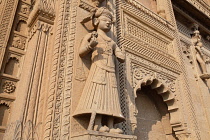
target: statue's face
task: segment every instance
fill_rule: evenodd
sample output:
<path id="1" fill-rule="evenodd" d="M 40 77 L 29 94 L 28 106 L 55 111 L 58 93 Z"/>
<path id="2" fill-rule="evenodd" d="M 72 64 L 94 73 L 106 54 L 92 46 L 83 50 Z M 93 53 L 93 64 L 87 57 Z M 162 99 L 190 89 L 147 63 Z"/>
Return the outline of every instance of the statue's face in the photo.
<path id="1" fill-rule="evenodd" d="M 111 27 L 112 21 L 111 19 L 105 16 L 101 16 L 100 15 L 99 20 L 98 28 L 106 32 L 110 31 Z"/>

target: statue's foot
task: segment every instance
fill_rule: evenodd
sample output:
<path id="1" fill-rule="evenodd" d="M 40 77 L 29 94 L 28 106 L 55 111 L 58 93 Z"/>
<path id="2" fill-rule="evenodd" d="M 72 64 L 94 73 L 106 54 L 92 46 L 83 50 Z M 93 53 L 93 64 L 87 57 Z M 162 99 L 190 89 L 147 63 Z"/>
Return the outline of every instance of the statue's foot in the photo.
<path id="1" fill-rule="evenodd" d="M 122 130 L 118 128 L 116 129 L 112 128 L 112 130 L 111 128 L 109 132 L 111 133 L 118 134 L 122 134 L 124 132 Z"/>
<path id="2" fill-rule="evenodd" d="M 109 128 L 105 125 L 106 126 L 101 127 L 99 130 L 99 132 L 109 132 Z"/>

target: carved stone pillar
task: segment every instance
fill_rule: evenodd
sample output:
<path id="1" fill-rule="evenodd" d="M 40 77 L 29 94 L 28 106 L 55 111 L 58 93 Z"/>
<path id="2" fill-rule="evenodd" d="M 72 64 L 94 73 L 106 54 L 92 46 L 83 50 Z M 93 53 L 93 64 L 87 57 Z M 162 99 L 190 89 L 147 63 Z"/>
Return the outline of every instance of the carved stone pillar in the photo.
<path id="1" fill-rule="evenodd" d="M 27 48 L 28 48 L 26 53 L 24 65 L 22 70 L 22 74 L 20 78 L 21 80 L 19 83 L 20 86 L 17 87 L 17 93 L 22 93 L 21 96 L 17 97 L 14 103 L 14 107 L 11 116 L 11 120 L 12 124 L 8 127 L 7 132 L 4 139 L 14 139 L 18 138 L 25 139 L 34 139 L 42 137 L 42 130 L 40 126 L 42 123 L 42 118 L 43 113 L 42 113 L 45 95 L 46 95 L 46 90 L 45 93 L 43 89 L 49 86 L 42 86 L 46 83 L 48 72 L 48 66 L 50 59 L 49 60 L 50 48 L 50 42 L 52 39 L 52 27 L 54 23 L 55 14 L 54 13 L 54 1 L 39 0 L 36 1 L 32 11 L 29 16 L 28 21 L 29 32 L 27 41 Z M 17 112 L 14 110 L 20 110 Z M 20 135 L 16 135 L 17 132 Z M 40 103 L 42 105 L 40 108 Z"/>

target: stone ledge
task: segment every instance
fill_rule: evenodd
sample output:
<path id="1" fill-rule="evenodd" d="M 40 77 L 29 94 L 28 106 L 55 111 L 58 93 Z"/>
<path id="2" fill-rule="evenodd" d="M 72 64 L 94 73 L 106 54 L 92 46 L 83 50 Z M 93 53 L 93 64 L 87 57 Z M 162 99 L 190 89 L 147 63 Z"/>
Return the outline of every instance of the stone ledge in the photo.
<path id="1" fill-rule="evenodd" d="M 210 78 L 210 74 L 201 74 L 200 77 L 202 79 L 209 79 Z"/>
<path id="2" fill-rule="evenodd" d="M 72 140 L 137 140 L 137 137 L 132 135 L 115 134 L 110 133 L 106 133 L 95 131 L 87 131 L 83 132 L 76 134 L 71 137 Z"/>

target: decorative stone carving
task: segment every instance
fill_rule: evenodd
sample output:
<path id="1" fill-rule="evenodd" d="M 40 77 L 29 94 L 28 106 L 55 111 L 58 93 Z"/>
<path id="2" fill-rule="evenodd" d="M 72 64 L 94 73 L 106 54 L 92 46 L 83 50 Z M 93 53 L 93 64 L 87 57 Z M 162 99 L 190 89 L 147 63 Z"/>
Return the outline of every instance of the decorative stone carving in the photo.
<path id="1" fill-rule="evenodd" d="M 4 104 L 9 107 L 9 112 L 11 107 L 12 102 L 8 100 L 2 100 L 1 98 L 0 103 L 0 104 Z"/>
<path id="2" fill-rule="evenodd" d="M 205 65 L 204 55 L 201 49 L 203 45 L 203 43 L 201 41 L 201 37 L 200 33 L 197 29 L 193 32 L 192 36 L 193 52 L 196 60 L 199 64 L 201 66 L 202 74 L 200 75 L 201 79 L 208 79 L 210 78 L 210 74 L 208 73 L 207 72 L 206 63 Z"/>
<path id="3" fill-rule="evenodd" d="M 44 18 L 48 19 L 50 20 L 45 20 L 45 22 L 52 24 L 54 23 L 51 21 L 54 21 L 55 15 L 55 1 L 53 0 L 37 0 L 35 3 L 34 8 L 33 6 L 33 10 L 30 14 L 28 19 L 28 23 L 29 27 L 31 27 L 34 21 L 34 19 L 40 16 Z"/>
<path id="4" fill-rule="evenodd" d="M 40 123 L 36 125 L 32 123 L 32 120 L 31 122 L 30 120 L 25 123 L 21 122 L 22 121 L 17 121 L 8 125 L 6 130 L 5 135 L 3 140 L 8 140 L 12 139 L 17 140 L 21 139 L 22 140 L 27 140 L 32 139 L 36 140 L 40 139 L 40 133 L 39 135 L 38 131 L 41 127 L 41 123 Z"/>
<path id="5" fill-rule="evenodd" d="M 114 124 L 121 122 L 125 119 L 124 118 L 121 112 L 119 99 L 118 94 L 117 84 L 115 72 L 115 66 L 114 62 L 115 56 L 120 62 L 124 62 L 125 58 L 125 52 L 120 49 L 112 39 L 107 36 L 107 33 L 110 31 L 113 17 L 110 11 L 104 7 L 100 7 L 94 14 L 93 25 L 96 30 L 91 33 L 87 34 L 82 41 L 79 53 L 80 57 L 85 57 L 88 53 L 92 53 L 92 63 L 89 74 L 80 99 L 79 103 L 75 112 L 74 111 L 74 116 L 77 117 L 87 114 L 91 114 L 90 122 L 89 123 L 88 130 L 92 130 L 102 132 L 119 133 L 123 131 L 118 128 L 114 130 Z M 107 116 L 108 120 L 102 124 L 102 117 Z"/>
<path id="6" fill-rule="evenodd" d="M 28 15 L 29 13 L 29 6 L 24 4 L 23 4 L 21 8 L 21 13 L 24 14 Z"/>
<path id="7" fill-rule="evenodd" d="M 11 93 L 15 91 L 16 87 L 13 82 L 9 81 L 8 81 L 4 82 L 4 83 L 2 87 L 3 91 L 6 93 Z"/>
<path id="8" fill-rule="evenodd" d="M 158 94 L 160 94 L 162 97 L 164 102 L 167 104 L 169 113 L 171 113 L 171 117 L 170 122 L 172 127 L 175 129 L 183 130 L 185 128 L 182 128 L 182 124 L 178 118 L 180 113 L 177 105 L 176 92 L 176 78 L 172 76 L 172 77 L 167 74 L 161 70 L 160 71 L 156 69 L 153 72 L 153 70 L 149 68 L 144 68 L 147 67 L 145 64 L 141 66 L 134 61 L 130 63 L 131 64 L 133 88 L 134 99 L 131 100 L 133 100 L 132 103 L 134 102 L 133 106 L 130 107 L 131 117 L 130 116 L 131 121 L 132 131 L 134 132 L 135 129 L 137 125 L 136 118 L 135 118 L 138 112 L 135 105 L 135 98 L 137 97 L 136 92 L 139 90 L 141 90 L 141 87 L 144 86 L 150 85 L 152 89 L 156 90 Z M 150 65 L 148 66 L 150 67 L 154 67 L 155 66 Z"/>
<path id="9" fill-rule="evenodd" d="M 23 37 L 15 36 L 13 39 L 12 47 L 17 48 L 23 50 L 25 49 L 25 47 L 26 39 Z"/>
<path id="10" fill-rule="evenodd" d="M 8 40 L 8 35 L 11 31 L 12 26 L 11 26 L 13 22 L 14 16 L 18 1 L 16 0 L 7 0 L 5 3 L 6 6 L 5 7 L 3 11 L 1 20 L 0 27 L 1 32 L 0 33 L 0 45 L 1 49 L 0 54 L 0 66 L 2 65 L 3 55 L 4 57 L 5 50 Z"/>

